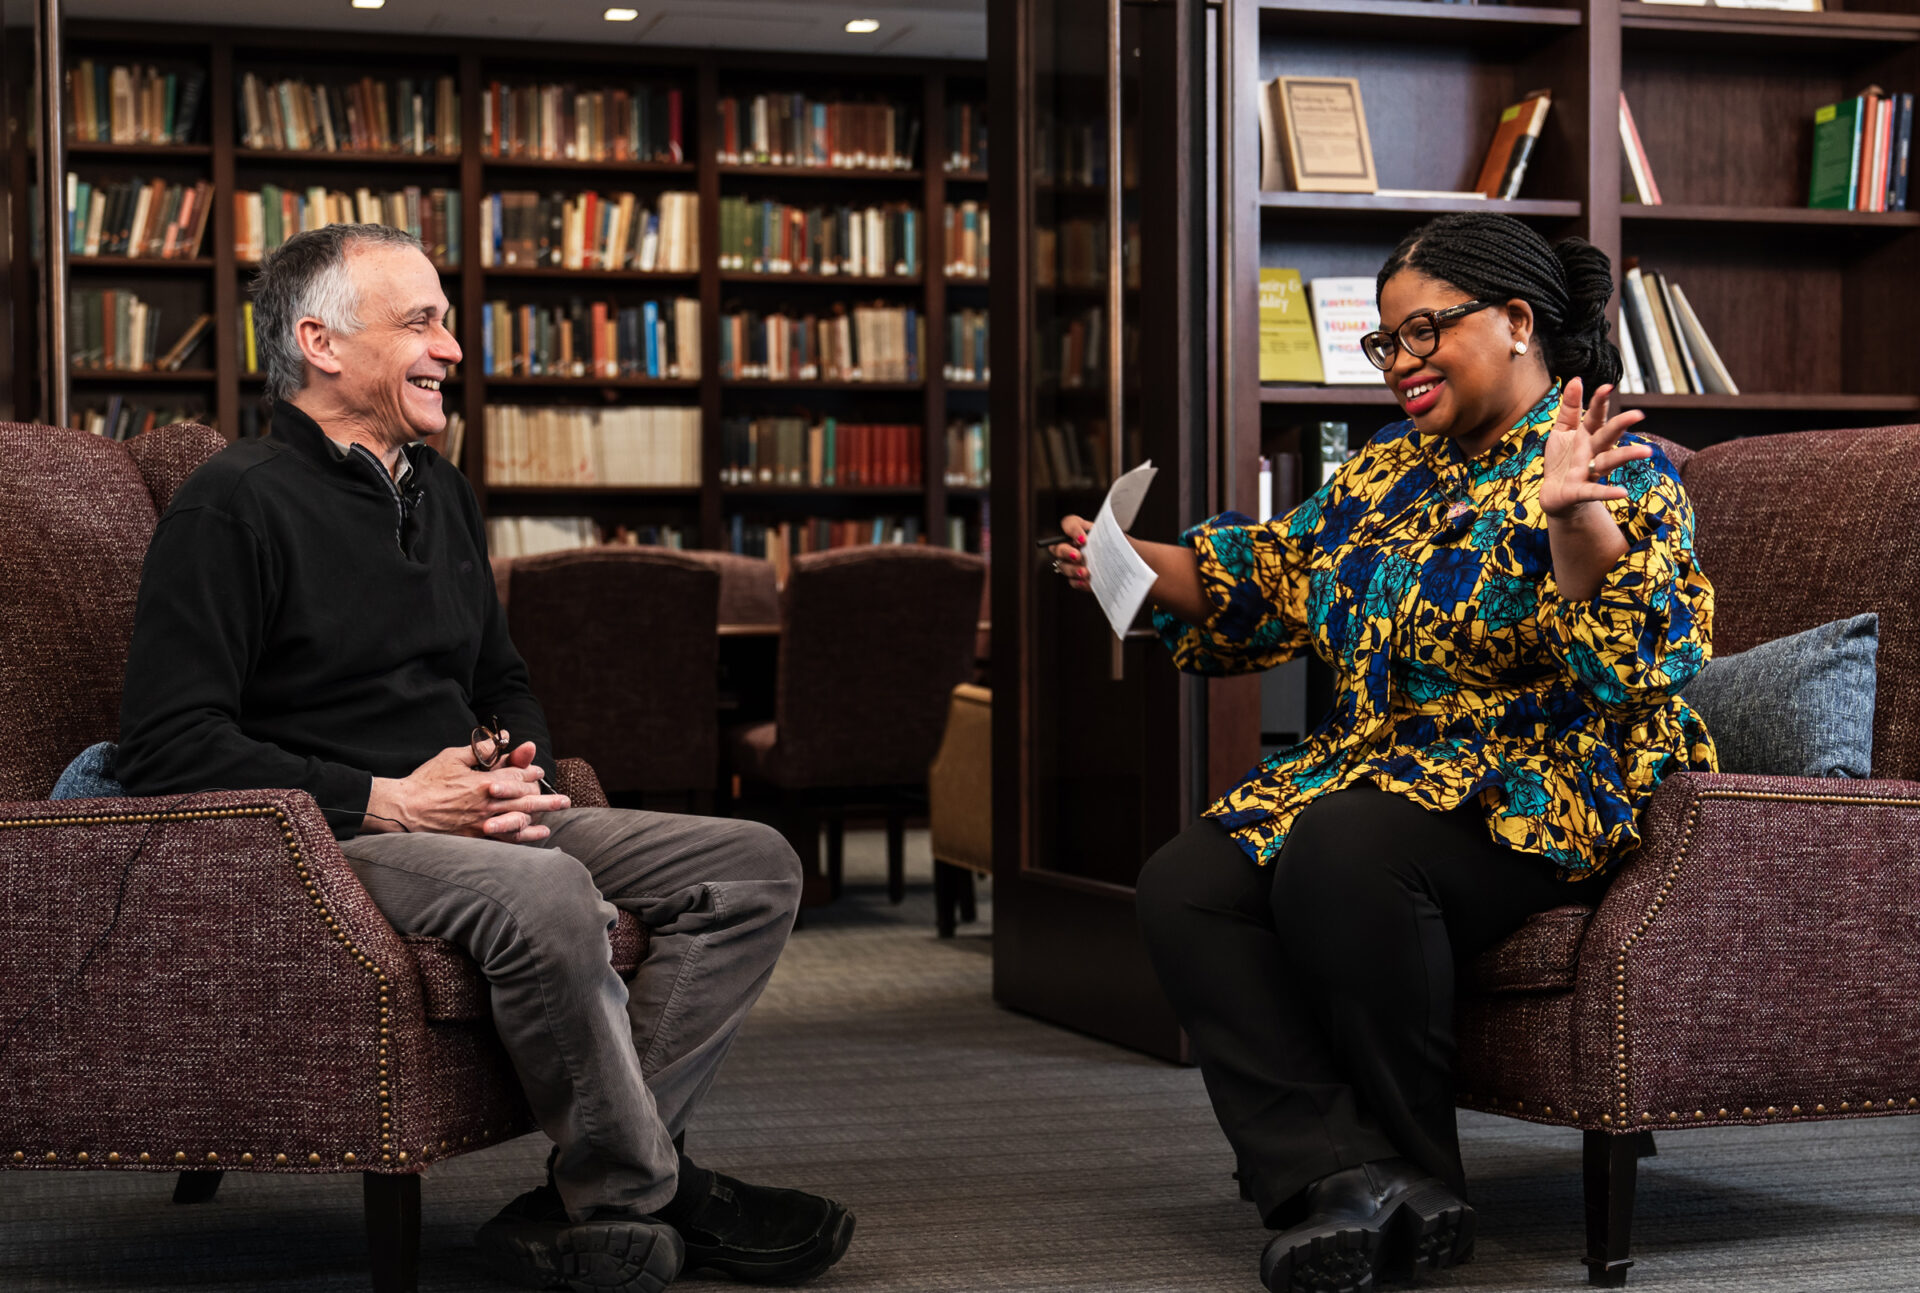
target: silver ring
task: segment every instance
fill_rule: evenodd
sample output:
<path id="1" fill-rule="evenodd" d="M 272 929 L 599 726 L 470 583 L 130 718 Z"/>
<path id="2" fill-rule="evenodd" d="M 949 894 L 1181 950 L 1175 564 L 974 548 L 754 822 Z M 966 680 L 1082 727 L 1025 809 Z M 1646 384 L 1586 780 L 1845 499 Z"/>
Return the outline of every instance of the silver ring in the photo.
<path id="1" fill-rule="evenodd" d="M 1051 562 L 1051 568 L 1054 573 L 1059 573 L 1063 570 L 1060 563 L 1057 559 Z"/>

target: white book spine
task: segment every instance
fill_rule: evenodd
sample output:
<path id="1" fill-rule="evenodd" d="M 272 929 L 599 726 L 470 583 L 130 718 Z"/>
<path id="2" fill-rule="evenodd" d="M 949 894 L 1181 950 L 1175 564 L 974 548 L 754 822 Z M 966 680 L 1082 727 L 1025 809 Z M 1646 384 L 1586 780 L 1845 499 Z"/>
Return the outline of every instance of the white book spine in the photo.
<path id="1" fill-rule="evenodd" d="M 1674 376 L 1668 364 L 1663 346 L 1657 343 L 1657 331 L 1640 269 L 1636 268 L 1627 270 L 1626 279 L 1630 307 L 1636 309 L 1638 318 L 1642 324 L 1642 335 L 1649 339 L 1649 355 L 1659 393 L 1675 394 Z"/>

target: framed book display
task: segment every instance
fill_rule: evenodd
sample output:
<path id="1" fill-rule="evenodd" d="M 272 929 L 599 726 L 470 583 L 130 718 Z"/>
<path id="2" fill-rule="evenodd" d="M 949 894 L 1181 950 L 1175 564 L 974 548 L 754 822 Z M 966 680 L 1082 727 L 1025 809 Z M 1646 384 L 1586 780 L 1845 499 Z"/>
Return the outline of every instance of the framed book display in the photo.
<path id="1" fill-rule="evenodd" d="M 1280 76 L 1270 86 L 1277 103 L 1277 123 L 1284 139 L 1288 176 L 1294 190 L 1305 192 L 1374 193 L 1378 185 L 1358 80 L 1351 78 Z"/>

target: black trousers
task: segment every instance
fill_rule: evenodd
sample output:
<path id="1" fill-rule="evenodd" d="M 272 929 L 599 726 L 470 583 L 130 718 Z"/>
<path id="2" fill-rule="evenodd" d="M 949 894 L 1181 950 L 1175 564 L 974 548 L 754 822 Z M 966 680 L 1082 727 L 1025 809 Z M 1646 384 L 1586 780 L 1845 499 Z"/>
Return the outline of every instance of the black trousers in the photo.
<path id="1" fill-rule="evenodd" d="M 1477 804 L 1438 814 L 1390 793 L 1367 787 L 1334 792 L 1304 810 L 1272 866 L 1258 867 L 1220 827 L 1205 818 L 1154 853 L 1137 882 L 1138 911 L 1155 970 L 1194 1046 L 1215 1113 L 1238 1158 L 1242 1185 L 1269 1225 L 1291 1225 L 1301 1210 L 1304 1187 L 1332 1172 L 1378 1159 L 1405 1157 L 1465 1194 L 1453 1104 L 1455 967 L 1506 936 L 1533 913 L 1571 902 L 1597 903 L 1605 878 L 1568 884 L 1540 857 L 1511 850 L 1491 840 Z"/>

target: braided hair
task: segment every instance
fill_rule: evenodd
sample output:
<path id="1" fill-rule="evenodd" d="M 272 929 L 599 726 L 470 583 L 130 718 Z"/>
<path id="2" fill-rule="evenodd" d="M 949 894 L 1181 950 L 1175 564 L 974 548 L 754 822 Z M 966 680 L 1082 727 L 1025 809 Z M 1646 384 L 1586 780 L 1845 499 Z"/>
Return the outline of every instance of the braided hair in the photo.
<path id="1" fill-rule="evenodd" d="M 1551 245 L 1531 227 L 1503 213 L 1474 212 L 1442 215 L 1413 230 L 1395 247 L 1377 276 L 1377 293 L 1400 270 L 1409 268 L 1450 285 L 1476 299 L 1494 302 L 1524 299 L 1534 312 L 1536 339 L 1551 375 L 1563 379 L 1580 378 L 1589 393 L 1602 384 L 1618 382 L 1622 369 L 1619 353 L 1609 338 L 1606 305 L 1613 292 L 1611 265 L 1606 254 L 1582 238 L 1571 237 Z"/>

